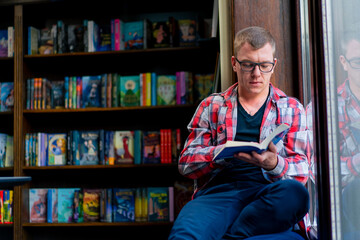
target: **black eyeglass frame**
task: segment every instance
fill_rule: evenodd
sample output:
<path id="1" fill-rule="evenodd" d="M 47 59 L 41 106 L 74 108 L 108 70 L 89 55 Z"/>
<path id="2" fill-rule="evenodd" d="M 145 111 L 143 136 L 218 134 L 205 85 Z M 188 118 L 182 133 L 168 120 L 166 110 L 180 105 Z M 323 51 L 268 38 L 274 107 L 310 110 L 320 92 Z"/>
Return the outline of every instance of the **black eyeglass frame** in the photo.
<path id="1" fill-rule="evenodd" d="M 259 68 L 260 72 L 264 73 L 268 73 L 272 71 L 274 69 L 275 63 L 276 62 L 262 62 L 258 63 L 250 61 L 240 61 L 236 58 L 235 58 L 236 60 L 240 65 L 242 71 L 247 72 L 252 72 L 255 68 L 257 65 Z M 272 67 L 269 71 L 265 71 L 261 70 L 261 67 L 259 67 L 263 64 L 271 64 L 272 66 Z M 244 70 L 242 64 L 244 63 L 248 63 L 253 64 L 253 68 L 250 70 Z"/>
<path id="2" fill-rule="evenodd" d="M 360 65 L 359 67 L 354 67 L 352 64 L 353 61 L 356 60 L 360 62 L 360 58 L 357 58 L 349 60 L 345 57 L 347 56 L 344 56 L 344 58 L 349 64 L 351 68 L 356 69 L 360 69 Z"/>

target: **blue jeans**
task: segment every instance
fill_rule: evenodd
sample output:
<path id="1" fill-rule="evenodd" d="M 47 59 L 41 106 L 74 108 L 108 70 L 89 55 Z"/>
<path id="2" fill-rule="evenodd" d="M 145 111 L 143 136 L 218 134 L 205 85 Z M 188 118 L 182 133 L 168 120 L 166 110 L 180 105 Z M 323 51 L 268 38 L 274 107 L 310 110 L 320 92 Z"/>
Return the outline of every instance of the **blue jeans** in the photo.
<path id="1" fill-rule="evenodd" d="M 283 180 L 277 182 L 268 184 L 252 182 L 241 182 L 241 181 L 208 187 L 199 191 L 194 197 L 194 199 L 185 205 L 178 216 L 170 233 L 169 240 L 180 239 L 186 240 L 193 239 L 215 240 L 224 239 L 245 239 L 256 235 L 278 233 L 287 231 L 293 227 L 307 212 L 309 207 L 309 196 L 306 188 L 301 184 L 294 180 Z"/>

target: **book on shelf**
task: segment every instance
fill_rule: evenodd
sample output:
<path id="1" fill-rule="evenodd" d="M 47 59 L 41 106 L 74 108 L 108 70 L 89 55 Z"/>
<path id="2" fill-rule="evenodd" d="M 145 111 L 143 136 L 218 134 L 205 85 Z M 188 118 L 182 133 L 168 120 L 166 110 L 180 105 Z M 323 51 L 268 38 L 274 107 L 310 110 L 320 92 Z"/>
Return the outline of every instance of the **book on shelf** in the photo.
<path id="1" fill-rule="evenodd" d="M 176 75 L 158 75 L 157 78 L 157 105 L 175 105 L 176 103 Z"/>
<path id="2" fill-rule="evenodd" d="M 8 29 L 0 29 L 0 57 L 8 57 Z"/>
<path id="3" fill-rule="evenodd" d="M 29 26 L 28 29 L 28 55 L 31 55 L 38 54 L 39 41 L 40 37 L 40 31 L 39 29 L 32 26 Z"/>
<path id="4" fill-rule="evenodd" d="M 67 155 L 66 151 L 67 147 L 67 134 L 65 133 L 54 133 L 52 134 L 48 134 L 48 160 L 47 165 L 50 166 L 57 166 L 66 165 L 67 161 Z"/>
<path id="5" fill-rule="evenodd" d="M 213 84 L 214 74 L 209 74 L 211 73 L 207 74 L 195 74 L 194 77 L 194 100 L 195 102 L 199 102 L 208 96 L 213 92 Z"/>
<path id="6" fill-rule="evenodd" d="M 142 163 L 147 164 L 156 164 L 161 163 L 160 154 L 160 131 L 143 131 L 143 158 Z"/>
<path id="7" fill-rule="evenodd" d="M 29 189 L 29 208 L 30 212 L 29 221 L 33 223 L 45 223 L 47 219 L 47 197 L 48 189 L 44 188 L 32 188 L 34 189 Z"/>
<path id="8" fill-rule="evenodd" d="M 13 167 L 14 165 L 14 155 L 13 151 L 14 141 L 14 137 L 9 135 L 7 135 L 6 142 L 6 153 L 5 158 L 4 167 Z"/>
<path id="9" fill-rule="evenodd" d="M 154 48 L 161 48 L 170 47 L 170 35 L 169 22 L 167 21 L 154 21 L 152 25 L 152 43 Z"/>
<path id="10" fill-rule="evenodd" d="M 100 221 L 103 222 L 113 222 L 112 210 L 113 208 L 113 191 L 111 188 L 107 188 L 105 189 L 101 189 L 100 198 Z"/>
<path id="11" fill-rule="evenodd" d="M 58 202 L 57 206 L 58 212 L 58 222 L 61 223 L 72 223 L 73 221 L 73 203 L 75 191 L 80 190 L 80 188 L 58 188 Z"/>
<path id="12" fill-rule="evenodd" d="M 147 188 L 148 200 L 148 221 L 151 222 L 155 222 L 170 221 L 170 215 L 172 218 L 172 222 L 173 220 L 173 213 L 169 213 L 174 209 L 170 209 L 170 207 L 173 203 L 174 202 L 170 203 L 170 200 L 173 201 L 173 187 L 149 187 Z M 169 195 L 172 194 L 172 196 Z"/>
<path id="13" fill-rule="evenodd" d="M 100 132 L 95 130 L 96 131 L 81 131 L 75 130 L 72 132 L 73 138 L 73 143 L 72 147 L 73 153 L 73 165 L 98 165 L 100 161 L 99 157 L 100 155 L 100 147 L 99 149 L 100 143 Z"/>
<path id="14" fill-rule="evenodd" d="M 120 76 L 120 105 L 125 107 L 130 106 L 139 106 L 140 104 L 140 76 L 138 75 L 132 75 L 130 76 Z"/>
<path id="15" fill-rule="evenodd" d="M 84 222 L 99 222 L 100 220 L 100 201 L 101 189 L 89 189 L 85 188 L 87 189 L 83 189 L 83 206 Z"/>
<path id="16" fill-rule="evenodd" d="M 196 20 L 192 19 L 180 19 L 178 20 L 179 30 L 179 46 L 182 47 L 189 47 L 196 46 L 197 42 Z"/>
<path id="17" fill-rule="evenodd" d="M 7 148 L 6 150 L 7 140 L 8 134 L 2 133 L 0 133 L 0 167 L 5 167 L 5 163 Z"/>
<path id="18" fill-rule="evenodd" d="M 115 159 L 115 164 L 133 164 L 134 162 L 134 131 L 115 131 L 114 136 Z"/>
<path id="19" fill-rule="evenodd" d="M 113 191 L 113 218 L 114 222 L 134 222 L 135 220 L 135 190 L 131 188 L 114 188 Z"/>
<path id="20" fill-rule="evenodd" d="M 12 82 L 2 82 L 0 88 L 0 92 L 1 92 L 0 96 L 1 106 L 1 111 L 8 111 L 13 109 L 14 105 L 14 83 Z"/>
<path id="21" fill-rule="evenodd" d="M 1 208 L 2 216 L 2 223 L 8 224 L 13 223 L 13 190 L 0 190 L 0 194 L 2 203 L 2 210 Z"/>
<path id="22" fill-rule="evenodd" d="M 96 51 L 111 51 L 111 28 L 110 24 L 99 24 L 98 27 L 98 33 L 97 31 L 98 36 L 98 40 L 96 48 Z"/>
<path id="23" fill-rule="evenodd" d="M 143 49 L 144 47 L 144 23 L 141 19 L 140 21 L 137 21 L 125 22 L 123 26 L 124 26 L 123 31 L 124 29 L 123 35 L 124 33 L 124 44 L 125 50 L 136 49 Z"/>
<path id="24" fill-rule="evenodd" d="M 47 199 L 47 222 L 50 223 L 57 223 L 58 221 L 58 189 L 56 188 L 50 188 L 49 190 L 48 188 Z"/>
<path id="25" fill-rule="evenodd" d="M 94 75 L 92 76 L 82 76 L 82 106 L 83 108 L 92 107 L 101 107 L 101 75 Z"/>
<path id="26" fill-rule="evenodd" d="M 57 35 L 56 41 L 57 43 L 56 48 L 56 52 L 60 54 L 63 53 L 67 53 L 68 51 L 68 33 L 67 29 L 68 25 L 61 20 L 58 20 L 57 23 L 57 31 L 56 29 Z"/>
<path id="27" fill-rule="evenodd" d="M 83 52 L 85 51 L 84 40 L 84 26 L 82 23 L 76 24 L 77 23 L 67 24 L 67 41 L 68 51 L 71 52 Z"/>
<path id="28" fill-rule="evenodd" d="M 14 28 L 13 26 L 9 26 L 8 29 L 8 57 L 13 57 L 14 55 L 14 47 L 15 35 L 14 35 L 15 33 Z"/>
<path id="29" fill-rule="evenodd" d="M 39 50 L 38 48 L 39 55 L 40 54 L 53 54 L 54 52 L 54 39 L 53 32 L 51 27 L 47 27 L 40 29 Z"/>
<path id="30" fill-rule="evenodd" d="M 192 196 L 194 192 L 194 188 L 193 183 L 192 181 L 176 181 L 174 184 L 174 213 L 176 217 L 180 212 L 183 207 L 192 199 Z"/>
<path id="31" fill-rule="evenodd" d="M 60 109 L 65 107 L 64 102 L 64 80 L 57 80 L 55 81 L 51 81 L 51 108 Z"/>
<path id="32" fill-rule="evenodd" d="M 256 151 L 257 153 L 261 153 L 267 150 L 267 149 L 271 141 L 275 144 L 276 144 L 284 137 L 288 130 L 290 126 L 288 124 L 284 123 L 280 125 L 260 143 L 254 142 L 232 141 L 227 141 L 224 145 L 217 153 L 213 158 L 213 160 L 228 158 L 232 158 L 235 153 L 242 152 L 249 153 L 253 151 Z"/>
<path id="33" fill-rule="evenodd" d="M 83 201 L 83 191 L 80 189 L 76 189 L 74 193 L 73 206 L 73 222 L 75 223 L 79 223 L 84 222 Z"/>

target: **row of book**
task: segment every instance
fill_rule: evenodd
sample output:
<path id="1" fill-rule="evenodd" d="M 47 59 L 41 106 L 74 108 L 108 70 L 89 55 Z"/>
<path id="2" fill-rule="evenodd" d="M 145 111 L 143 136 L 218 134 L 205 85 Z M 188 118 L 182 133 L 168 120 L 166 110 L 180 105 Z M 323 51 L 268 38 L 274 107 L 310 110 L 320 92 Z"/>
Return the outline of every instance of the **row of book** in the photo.
<path id="1" fill-rule="evenodd" d="M 71 223 L 96 222 L 173 222 L 175 217 L 174 204 L 174 187 L 169 187 L 124 188 L 98 188 L 94 189 L 86 188 L 33 188 L 29 189 L 29 219 L 31 223 Z"/>
<path id="2" fill-rule="evenodd" d="M 13 142 L 13 136 L 9 135 L 5 133 L 0 133 L 0 166 L 1 168 L 6 167 L 11 167 L 14 165 L 14 161 Z"/>
<path id="3" fill-rule="evenodd" d="M 131 164 L 163 164 L 176 163 L 182 146 L 182 142 L 180 133 L 180 129 L 163 129 L 150 131 L 136 130 L 132 131 L 128 130 L 114 131 L 116 130 L 102 130 L 87 131 L 72 130 L 67 133 L 46 133 L 42 132 L 34 133 L 27 133 L 25 137 L 25 166 L 50 166 L 73 165 L 108 165 Z"/>
<path id="4" fill-rule="evenodd" d="M 0 57 L 13 57 L 14 55 L 14 27 L 9 25 L 7 29 L 0 29 Z"/>
<path id="5" fill-rule="evenodd" d="M 92 107 L 113 107 L 144 106 L 170 105 L 191 104 L 196 103 L 206 97 L 212 92 L 213 78 L 213 74 L 194 74 L 188 71 L 179 71 L 172 75 L 159 75 L 153 72 L 149 72 L 128 76 L 124 76 L 117 73 L 107 73 L 99 75 L 85 76 L 67 76 L 62 80 L 51 81 L 46 78 L 31 78 L 27 79 L 27 94 L 26 109 L 35 109 L 33 110 L 60 108 L 73 109 Z"/>
<path id="6" fill-rule="evenodd" d="M 8 224 L 13 223 L 13 190 L 0 190 L 0 223 L 3 224 Z"/>
<path id="7" fill-rule="evenodd" d="M 0 111 L 2 112 L 6 111 L 10 111 L 13 109 L 14 105 L 14 83 L 12 82 L 0 82 Z"/>
<path id="8" fill-rule="evenodd" d="M 198 38 L 198 20 L 194 19 L 178 19 L 170 16 L 162 21 L 151 21 L 148 19 L 143 19 L 135 21 L 124 21 L 119 18 L 112 19 L 107 23 L 98 23 L 92 20 L 85 19 L 81 22 L 77 22 L 67 23 L 61 20 L 44 28 L 37 28 L 33 26 L 28 26 L 28 55 L 37 54 L 53 54 L 71 52 L 84 52 L 113 51 L 135 49 L 157 48 L 183 46 L 196 46 Z"/>

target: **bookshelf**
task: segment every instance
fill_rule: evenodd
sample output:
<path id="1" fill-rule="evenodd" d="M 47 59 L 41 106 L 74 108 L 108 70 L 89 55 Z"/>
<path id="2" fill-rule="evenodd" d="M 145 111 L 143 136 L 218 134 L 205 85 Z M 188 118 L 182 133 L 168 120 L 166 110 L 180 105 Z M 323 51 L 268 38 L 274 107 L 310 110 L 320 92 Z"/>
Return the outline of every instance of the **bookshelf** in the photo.
<path id="1" fill-rule="evenodd" d="M 40 29 L 60 19 L 68 22 L 92 19 L 100 23 L 118 17 L 128 22 L 145 17 L 155 20 L 171 15 L 177 18 L 184 16 L 198 16 L 211 19 L 214 5 L 204 0 L 194 2 L 189 0 L 171 4 L 164 0 L 148 1 L 140 3 L 133 1 L 98 1 L 91 5 L 86 1 L 20 1 L 0 5 L 0 24 L 13 24 L 15 28 L 15 49 L 13 58 L 0 58 L 0 68 L 5 73 L 6 79 L 14 79 L 15 103 L 13 112 L 0 113 L 0 129 L 8 132 L 14 135 L 14 167 L 0 169 L 0 176 L 32 176 L 32 182 L 14 188 L 14 223 L 9 225 L 0 225 L 0 233 L 3 239 L 111 239 L 119 238 L 140 239 L 148 238 L 166 239 L 172 226 L 172 222 L 118 222 L 114 223 L 96 222 L 72 223 L 30 223 L 29 218 L 29 188 L 107 188 L 124 187 L 124 188 L 173 186 L 175 180 L 186 181 L 178 172 L 176 164 L 142 164 L 72 166 L 54 166 L 38 167 L 25 165 L 25 135 L 29 133 L 44 132 L 66 132 L 77 129 L 82 130 L 104 129 L 113 130 L 158 130 L 164 128 L 180 128 L 183 142 L 187 134 L 186 127 L 196 108 L 197 104 L 187 104 L 171 106 L 102 107 L 67 109 L 30 110 L 26 108 L 27 87 L 26 82 L 27 78 L 43 77 L 51 80 L 62 79 L 66 76 L 72 75 L 76 76 L 95 75 L 110 72 L 116 72 L 124 75 L 137 74 L 141 72 L 156 72 L 160 74 L 174 73 L 181 70 L 202 73 L 214 73 L 218 48 L 218 39 L 202 39 L 198 45 L 190 47 L 173 47 L 94 52 L 79 52 L 44 55 L 36 54 L 28 55 L 28 26 L 34 26 Z"/>

